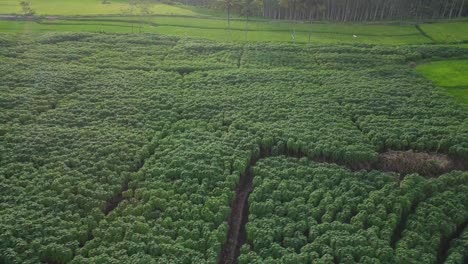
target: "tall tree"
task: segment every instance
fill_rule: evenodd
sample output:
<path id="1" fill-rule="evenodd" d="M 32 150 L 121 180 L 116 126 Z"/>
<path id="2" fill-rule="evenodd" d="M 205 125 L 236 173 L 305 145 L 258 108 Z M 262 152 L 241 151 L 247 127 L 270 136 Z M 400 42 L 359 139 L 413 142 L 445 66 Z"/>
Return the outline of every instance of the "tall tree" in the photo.
<path id="1" fill-rule="evenodd" d="M 32 10 L 31 3 L 28 1 L 21 1 L 20 4 L 22 11 L 23 15 L 27 16 L 31 16 L 35 14 L 35 10 L 33 8 Z"/>

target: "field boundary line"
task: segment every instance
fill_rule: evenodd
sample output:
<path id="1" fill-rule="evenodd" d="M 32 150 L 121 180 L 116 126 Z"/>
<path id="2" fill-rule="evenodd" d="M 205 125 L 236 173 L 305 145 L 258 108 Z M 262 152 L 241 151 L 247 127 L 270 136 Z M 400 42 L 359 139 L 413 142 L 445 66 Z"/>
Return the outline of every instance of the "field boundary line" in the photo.
<path id="1" fill-rule="evenodd" d="M 241 64 L 243 56 L 245 51 L 245 46 L 246 46 L 245 44 L 241 46 L 243 47 L 241 48 L 239 58 L 238 56 L 237 67 L 238 69 L 241 68 Z"/>
<path id="2" fill-rule="evenodd" d="M 434 39 L 424 31 L 422 29 L 419 24 L 415 24 L 415 28 L 419 31 L 420 34 L 433 42 L 436 42 L 436 40 Z"/>

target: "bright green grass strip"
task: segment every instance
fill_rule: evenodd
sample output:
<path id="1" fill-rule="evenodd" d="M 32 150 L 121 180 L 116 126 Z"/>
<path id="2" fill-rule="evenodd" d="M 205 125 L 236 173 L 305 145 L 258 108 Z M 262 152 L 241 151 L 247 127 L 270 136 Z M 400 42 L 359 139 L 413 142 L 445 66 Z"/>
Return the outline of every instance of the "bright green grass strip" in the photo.
<path id="1" fill-rule="evenodd" d="M 416 69 L 426 77 L 434 81 L 437 85 L 447 87 L 453 87 L 468 86 L 468 60 L 450 60 L 446 61 L 438 61 L 425 64 L 418 66 Z"/>
<path id="2" fill-rule="evenodd" d="M 468 60 L 450 60 L 448 61 L 441 61 L 433 62 L 421 65 L 417 67 L 417 71 L 423 74 L 427 78 L 433 81 L 438 85 L 446 88 L 449 94 L 450 94 L 468 106 Z"/>
<path id="3" fill-rule="evenodd" d="M 36 12 L 39 15 L 97 15 L 120 14 L 125 13 L 123 12 L 129 8 L 128 1 L 120 0 L 109 0 L 111 4 L 102 4 L 102 0 L 30 0 L 31 6 Z M 154 14 L 176 15 L 200 15 L 190 10 L 192 9 L 179 6 L 160 4 L 155 4 L 151 7 Z M 21 9 L 19 4 L 20 0 L 0 0 L 0 14 L 21 14 Z"/>
<path id="4" fill-rule="evenodd" d="M 468 21 L 463 21 L 459 22 L 445 22 L 426 24 L 420 24 L 421 29 L 434 39 L 436 42 L 451 43 L 464 41 L 468 41 Z"/>
<path id="5" fill-rule="evenodd" d="M 296 33 L 296 43 L 309 43 L 309 31 L 311 44 L 318 43 L 356 43 L 402 45 L 409 44 L 420 44 L 429 41 L 419 34 L 412 34 L 412 31 L 405 27 L 393 26 L 398 28 L 394 29 L 390 26 L 362 25 L 326 24 L 298 25 L 283 23 L 276 25 L 266 22 L 252 22 L 248 24 L 249 31 L 245 34 L 245 22 L 241 21 L 233 22 L 231 33 L 226 29 L 225 20 L 173 17 L 155 17 L 144 19 L 152 24 L 144 24 L 142 32 L 158 33 L 167 35 L 184 36 L 209 39 L 217 41 L 256 42 L 293 42 L 292 35 L 294 29 Z M 134 25 L 133 33 L 139 32 L 139 25 L 129 21 L 139 21 L 139 17 L 101 17 L 101 18 L 81 20 L 45 20 L 40 23 L 32 21 L 0 21 L 0 32 L 9 33 L 26 33 L 64 31 L 77 32 L 81 31 L 94 32 L 114 32 L 131 33 Z M 396 32 L 401 34 L 396 36 L 384 35 L 379 28 L 391 28 L 383 33 Z M 368 32 L 362 35 L 356 32 Z"/>
<path id="6" fill-rule="evenodd" d="M 21 34 L 25 35 L 33 33 L 54 32 L 97 32 L 120 33 L 131 33 L 131 26 L 127 23 L 105 22 L 95 22 L 91 21 L 87 22 L 75 23 L 71 21 L 57 21 L 53 23 L 45 23 L 47 24 L 33 22 L 17 21 L 0 21 L 0 32 L 6 33 Z M 148 33 L 148 26 L 143 25 L 142 30 Z M 135 32 L 139 31 L 135 25 Z"/>

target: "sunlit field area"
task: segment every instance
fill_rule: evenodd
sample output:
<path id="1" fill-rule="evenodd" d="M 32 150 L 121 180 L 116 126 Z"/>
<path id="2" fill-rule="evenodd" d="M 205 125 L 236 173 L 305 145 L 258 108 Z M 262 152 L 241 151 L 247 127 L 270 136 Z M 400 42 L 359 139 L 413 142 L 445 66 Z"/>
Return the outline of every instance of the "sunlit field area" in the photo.
<path id="1" fill-rule="evenodd" d="M 421 65 L 416 69 L 429 79 L 433 80 L 439 86 L 447 88 L 447 91 L 462 102 L 464 102 L 468 107 L 468 60 L 451 60 L 447 61 L 438 61 L 425 64 Z"/>
<path id="2" fill-rule="evenodd" d="M 81 0 L 77 1 L 71 0 L 30 0 L 31 5 L 34 9 L 37 15 L 47 15 L 51 16 L 55 15 L 59 16 L 92 15 L 97 15 L 124 14 L 131 11 L 130 9 L 129 1 L 121 0 L 104 1 L 100 0 Z M 151 5 L 150 12 L 154 14 L 177 15 L 200 15 L 186 7 L 156 3 L 156 4 Z M 18 0 L 0 0 L 0 14 L 21 14 L 22 10 Z M 135 8 L 134 12 L 139 14 L 139 10 Z"/>

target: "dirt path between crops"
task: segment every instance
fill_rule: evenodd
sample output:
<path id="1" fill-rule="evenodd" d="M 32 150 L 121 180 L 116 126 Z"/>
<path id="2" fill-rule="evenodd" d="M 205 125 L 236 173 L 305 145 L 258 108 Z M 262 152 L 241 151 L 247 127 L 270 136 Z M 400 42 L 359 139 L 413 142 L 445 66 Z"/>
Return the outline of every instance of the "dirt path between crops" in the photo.
<path id="1" fill-rule="evenodd" d="M 468 220 L 465 220 L 462 224 L 458 225 L 456 229 L 450 236 L 446 237 L 441 237 L 441 239 L 437 257 L 437 263 L 440 264 L 446 263 L 445 262 L 449 254 L 449 250 L 450 248 L 451 242 L 459 238 L 467 227 L 468 227 Z M 465 254 L 465 262 L 467 256 Z"/>

